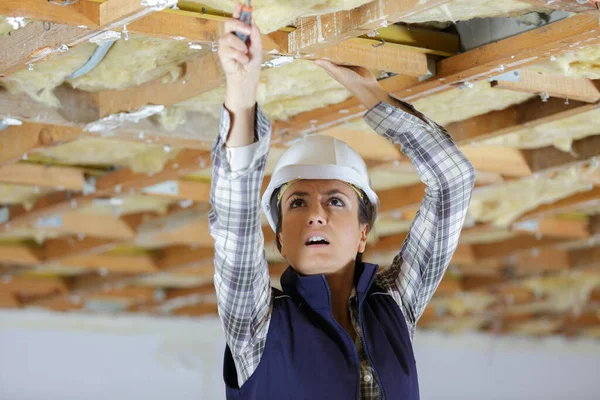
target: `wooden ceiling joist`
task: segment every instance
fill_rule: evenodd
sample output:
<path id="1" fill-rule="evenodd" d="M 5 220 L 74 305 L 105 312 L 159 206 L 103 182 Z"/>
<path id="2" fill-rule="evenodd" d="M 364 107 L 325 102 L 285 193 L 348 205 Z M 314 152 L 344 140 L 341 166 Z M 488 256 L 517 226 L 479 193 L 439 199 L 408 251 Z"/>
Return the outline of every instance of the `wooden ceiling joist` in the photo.
<path id="1" fill-rule="evenodd" d="M 545 102 L 537 97 L 523 103 L 498 111 L 493 111 L 461 121 L 448 124 L 446 127 L 458 144 L 469 144 L 474 141 L 479 141 L 511 133 L 526 128 L 530 128 L 552 122 L 597 109 L 598 105 L 575 101 L 571 101 L 567 105 L 562 99 L 550 98 Z"/>
<path id="2" fill-rule="evenodd" d="M 167 162 L 162 171 L 155 174 L 135 173 L 127 167 L 108 174 L 96 180 L 95 191 L 90 194 L 79 194 L 71 195 L 70 193 L 56 192 L 40 197 L 32 209 L 28 210 L 21 206 L 17 206 L 9 208 L 9 219 L 0 225 L 16 227 L 34 223 L 41 218 L 47 218 L 84 205 L 90 204 L 95 198 L 115 196 L 121 194 L 134 194 L 149 186 L 168 180 L 192 173 L 204 164 L 209 162 L 206 152 L 202 151 L 185 149 L 178 153 L 176 157 Z"/>
<path id="3" fill-rule="evenodd" d="M 87 123 L 96 121 L 112 114 L 125 113 L 135 111 L 146 105 L 161 105 L 168 107 L 218 87 L 223 83 L 223 74 L 215 52 L 211 52 L 180 65 L 180 77 L 165 83 L 164 76 L 146 83 L 121 90 L 108 90 L 96 92 L 89 92 L 73 89 L 65 85 L 55 89 L 55 94 L 61 102 L 60 114 L 69 120 L 78 123 Z"/>
<path id="4" fill-rule="evenodd" d="M 294 24 L 299 28 L 289 33 L 289 53 L 310 53 L 328 45 L 336 44 L 349 39 L 364 35 L 373 30 L 383 27 L 387 27 L 389 23 L 395 23 L 404 17 L 442 5 L 451 0 L 436 0 L 425 2 L 414 0 L 397 1 L 393 0 L 376 0 L 349 11 L 342 11 L 320 16 L 301 18 Z"/>
<path id="5" fill-rule="evenodd" d="M 39 164 L 25 163 L 16 163 L 0 167 L 0 183 L 18 184 L 52 188 L 58 190 L 83 191 L 85 181 L 83 170 L 69 167 L 49 166 Z"/>
<path id="6" fill-rule="evenodd" d="M 581 78 L 570 78 L 558 75 L 548 75 L 536 72 L 525 70 L 514 71 L 518 76 L 518 80 L 496 80 L 491 82 L 491 86 L 495 88 L 535 94 L 542 96 L 546 96 L 579 101 L 590 103 L 597 103 L 600 99 L 600 92 L 592 80 Z"/>

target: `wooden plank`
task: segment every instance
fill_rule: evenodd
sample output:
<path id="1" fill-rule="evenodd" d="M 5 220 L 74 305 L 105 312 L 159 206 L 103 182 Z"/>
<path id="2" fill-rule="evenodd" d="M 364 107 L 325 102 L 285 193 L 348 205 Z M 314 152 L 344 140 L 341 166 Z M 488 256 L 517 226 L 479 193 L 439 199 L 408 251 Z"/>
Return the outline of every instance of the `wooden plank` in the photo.
<path id="1" fill-rule="evenodd" d="M 4 291 L 0 285 L 0 308 L 16 308 L 20 307 L 20 303 L 16 297 L 11 293 L 5 290 Z"/>
<path id="2" fill-rule="evenodd" d="M 0 15 L 16 17 L 24 17 L 57 23 L 73 25 L 85 25 L 92 28 L 99 27 L 97 22 L 90 18 L 84 13 L 82 13 L 82 8 L 87 1 L 79 1 L 69 5 L 61 6 L 48 1 L 26 0 L 3 0 L 0 4 Z"/>
<path id="3" fill-rule="evenodd" d="M 108 215 L 99 215 L 76 212 L 68 212 L 61 215 L 62 226 L 57 229 L 62 233 L 86 237 L 88 236 L 100 239 L 121 240 L 125 241 L 135 239 L 135 227 L 128 223 L 125 218 L 120 218 Z"/>
<path id="4" fill-rule="evenodd" d="M 544 0 L 521 0 L 522 2 L 527 3 L 540 8 L 551 8 L 557 10 L 561 10 L 574 13 L 589 13 L 594 14 L 598 12 L 597 8 L 594 4 L 594 0 L 584 2 L 567 0 L 554 0 L 550 1 Z"/>
<path id="5" fill-rule="evenodd" d="M 189 174 L 199 169 L 204 162 L 208 164 L 209 159 L 206 151 L 190 150 L 182 150 L 178 155 L 167 163 L 162 171 L 155 174 L 143 174 L 134 172 L 128 168 L 121 169 L 103 176 L 96 181 L 96 191 L 88 195 L 80 194 L 72 195 L 68 193 L 56 192 L 39 198 L 33 208 L 28 210 L 21 206 L 11 207 L 9 211 L 9 220 L 0 226 L 7 225 L 14 227 L 27 225 L 33 223 L 40 223 L 40 219 L 54 216 L 91 203 L 94 198 L 110 196 L 121 193 L 127 193 L 134 194 L 146 187 L 167 180 L 171 180 L 180 176 Z"/>
<path id="6" fill-rule="evenodd" d="M 598 105 L 572 101 L 566 104 L 561 99 L 551 98 L 546 103 L 537 97 L 526 102 L 503 110 L 491 112 L 470 118 L 466 120 L 448 124 L 446 127 L 458 144 L 469 144 L 473 142 L 507 134 L 525 128 L 531 128 L 596 109 Z"/>
<path id="7" fill-rule="evenodd" d="M 417 0 L 376 0 L 349 11 L 341 11 L 320 16 L 306 17 L 300 18 L 294 25 L 299 28 L 289 34 L 289 52 L 294 53 L 298 52 L 307 53 L 313 52 L 320 48 L 339 43 L 351 38 L 367 34 L 371 30 L 388 26 L 388 22 L 397 22 L 410 15 L 428 10 L 446 3 L 450 0 L 436 0 L 424 2 Z"/>
<path id="8" fill-rule="evenodd" d="M 568 212 L 586 207 L 600 204 L 600 188 L 594 187 L 589 190 L 581 192 L 564 198 L 549 204 L 543 204 L 528 212 L 519 217 L 516 221 L 523 221 L 541 217 L 546 217 Z"/>
<path id="9" fill-rule="evenodd" d="M 591 237 L 588 220 L 578 220 L 554 218 L 545 218 L 537 220 L 521 221 L 513 224 L 512 231 L 537 234 L 544 236 L 568 238 L 577 239 L 583 239 Z"/>
<path id="10" fill-rule="evenodd" d="M 397 96 L 409 101 L 450 89 L 467 81 L 472 82 L 522 68 L 528 65 L 537 63 L 553 55 L 558 56 L 565 52 L 572 51 L 572 45 L 580 44 L 592 45 L 600 41 L 600 26 L 595 16 L 581 14 L 558 21 L 539 28 L 486 45 L 437 62 L 437 72 L 436 76 L 426 80 L 414 87 L 396 92 Z"/>
<path id="11" fill-rule="evenodd" d="M 43 258 L 46 264 L 54 263 L 75 255 L 82 256 L 92 255 L 112 250 L 119 241 L 103 239 L 87 237 L 81 240 L 71 239 L 51 239 L 44 242 Z"/>
<path id="12" fill-rule="evenodd" d="M 600 155 L 600 136 L 596 135 L 572 142 L 572 152 L 564 152 L 558 149 L 553 146 L 549 146 L 544 148 L 531 150 L 524 150 L 523 154 L 533 172 L 552 169 L 587 160 Z M 600 126 L 597 133 L 600 135 Z"/>
<path id="13" fill-rule="evenodd" d="M 480 171 L 500 173 L 504 176 L 508 176 L 521 177 L 530 176 L 532 172 L 523 153 L 518 149 L 505 147 L 487 146 L 485 145 L 475 144 L 469 145 L 461 146 L 461 150 L 473 165 L 476 170 Z"/>
<path id="14" fill-rule="evenodd" d="M 336 64 L 345 65 L 362 66 L 370 69 L 386 71 L 410 76 L 419 77 L 430 75 L 434 72 L 429 70 L 428 65 L 427 55 L 421 52 L 415 51 L 400 45 L 388 44 L 376 47 L 372 44 L 372 40 L 364 39 L 354 39 L 356 40 L 340 43 L 335 45 L 322 48 L 313 53 L 311 53 L 304 58 L 313 60 L 318 59 L 326 59 Z"/>
<path id="15" fill-rule="evenodd" d="M 571 78 L 558 75 L 548 75 L 537 72 L 525 70 L 519 70 L 519 81 L 506 81 L 508 80 L 492 81 L 491 86 L 495 88 L 536 94 L 540 94 L 544 93 L 551 97 L 580 101 L 590 103 L 594 103 L 600 101 L 600 92 L 591 80 L 583 78 Z"/>
<path id="16" fill-rule="evenodd" d="M 41 259 L 40 253 L 37 249 L 24 245 L 16 244 L 12 245 L 4 244 L 0 246 L 0 264 L 34 265 L 40 263 Z"/>
<path id="17" fill-rule="evenodd" d="M 172 313 L 178 316 L 201 317 L 211 315 L 218 315 L 217 304 L 215 303 L 209 303 L 207 302 L 194 305 L 186 306 L 175 309 Z"/>
<path id="18" fill-rule="evenodd" d="M 564 241 L 564 239 L 550 238 L 537 238 L 533 236 L 519 236 L 499 242 L 495 242 L 487 244 L 482 244 L 472 245 L 473 250 L 476 260 L 483 260 L 491 258 L 500 258 L 505 257 L 513 253 L 534 248 L 540 248 L 555 245 Z"/>
<path id="19" fill-rule="evenodd" d="M 124 273 L 141 273 L 154 272 L 158 270 L 155 260 L 151 256 L 145 255 L 135 255 L 137 256 L 126 255 L 92 254 L 94 255 L 74 256 L 68 256 L 59 262 L 63 266 L 78 267 L 92 269 L 104 270 L 109 272 Z"/>
<path id="20" fill-rule="evenodd" d="M 379 192 L 378 194 L 380 201 L 380 212 L 385 212 L 393 210 L 398 210 L 418 204 L 420 204 L 425 195 L 425 184 L 421 183 L 418 183 L 413 185 L 403 187 L 384 190 Z"/>
<path id="21" fill-rule="evenodd" d="M 0 281 L 0 290 L 7 290 L 22 297 L 34 297 L 52 295 L 67 293 L 69 289 L 64 279 L 55 277 L 32 277 L 14 276 L 7 280 Z"/>
<path id="22" fill-rule="evenodd" d="M 515 262 L 514 267 L 517 275 L 531 275 L 543 272 L 550 272 L 570 269 L 573 265 L 571 260 L 567 251 L 550 248 L 545 248 L 530 252 L 525 252 L 515 256 Z"/>
<path id="23" fill-rule="evenodd" d="M 201 182 L 190 180 L 181 179 L 176 181 L 170 181 L 164 182 L 156 186 L 146 187 L 143 192 L 153 196 L 177 199 L 187 199 L 199 202 L 208 202 L 210 194 L 211 186 L 211 182 Z M 165 192 L 160 190 L 161 185 L 167 184 L 174 188 L 174 192 Z"/>
<path id="24" fill-rule="evenodd" d="M 25 185 L 30 185 L 53 188 L 63 190 L 82 191 L 84 184 L 84 173 L 82 169 L 74 168 L 49 166 L 37 164 L 25 163 L 16 163 L 0 167 L 0 182 L 5 183 Z"/>
<path id="25" fill-rule="evenodd" d="M 22 28 L 16 30 L 7 35 L 0 37 L 0 59 L 0 77 L 5 76 L 26 68 L 30 65 L 35 69 L 36 63 L 66 51 L 70 48 L 86 42 L 92 37 L 97 35 L 99 31 L 72 26 L 38 21 L 32 21 Z"/>
<path id="26" fill-rule="evenodd" d="M 76 139 L 81 135 L 81 129 L 74 127 L 64 127 L 32 123 L 28 123 L 18 126 L 10 126 L 3 131 L 0 131 L 0 167 L 10 164 L 23 158 L 27 153 L 33 149 L 42 147 L 53 146 Z"/>
<path id="27" fill-rule="evenodd" d="M 594 267 L 600 266 L 600 248 L 596 247 L 588 247 L 590 248 L 585 248 L 573 250 L 569 251 L 569 258 L 572 265 L 577 268 Z"/>
<path id="28" fill-rule="evenodd" d="M 212 272 L 211 274 L 214 274 L 214 269 L 212 263 L 214 256 L 214 247 L 203 247 L 190 249 L 189 246 L 178 245 L 180 246 L 172 246 L 162 249 L 159 257 L 158 258 L 157 264 L 160 270 L 175 270 L 183 268 L 192 267 L 208 263 Z"/>
<path id="29" fill-rule="evenodd" d="M 187 62 L 180 66 L 181 74 L 177 80 L 164 83 L 164 76 L 146 83 L 121 90 L 108 90 L 97 92 L 88 92 L 75 89 L 63 85 L 54 91 L 62 104 L 61 113 L 66 119 L 78 123 L 87 123 L 92 122 L 112 114 L 135 111 L 145 105 L 163 105 L 167 107 L 198 95 L 204 92 L 219 87 L 223 82 L 223 74 L 215 52 L 210 52 L 196 59 Z"/>

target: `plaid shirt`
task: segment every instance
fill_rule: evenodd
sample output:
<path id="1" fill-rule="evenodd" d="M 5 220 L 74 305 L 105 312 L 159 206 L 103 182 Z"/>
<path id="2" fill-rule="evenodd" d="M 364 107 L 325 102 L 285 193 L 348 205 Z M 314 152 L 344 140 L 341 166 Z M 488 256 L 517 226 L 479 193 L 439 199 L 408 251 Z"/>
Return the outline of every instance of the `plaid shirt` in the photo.
<path id="1" fill-rule="evenodd" d="M 219 134 L 213 146 L 213 175 L 211 197 L 212 209 L 209 216 L 210 230 L 215 242 L 215 283 L 220 318 L 223 325 L 226 340 L 234 359 L 240 387 L 258 367 L 265 347 L 272 306 L 272 293 L 261 225 L 260 192 L 268 154 L 271 129 L 270 122 L 257 105 L 255 124 L 256 143 L 246 148 L 226 149 L 225 144 L 231 123 L 229 113 L 223 106 Z M 403 312 L 412 339 L 416 324 L 440 282 L 456 248 L 471 196 L 474 180 L 474 169 L 444 129 L 418 112 L 426 122 L 395 107 L 381 102 L 363 116 L 365 121 L 380 135 L 401 146 L 402 150 L 411 160 L 422 180 L 427 186 L 424 199 L 402 247 L 390 266 L 377 274 L 376 283 L 389 292 Z M 361 399 L 380 399 L 381 393 L 364 351 L 356 303 L 349 301 L 352 323 L 357 334 L 356 346 L 361 364 Z M 246 160 L 232 168 L 232 159 L 240 155 L 246 150 Z"/>

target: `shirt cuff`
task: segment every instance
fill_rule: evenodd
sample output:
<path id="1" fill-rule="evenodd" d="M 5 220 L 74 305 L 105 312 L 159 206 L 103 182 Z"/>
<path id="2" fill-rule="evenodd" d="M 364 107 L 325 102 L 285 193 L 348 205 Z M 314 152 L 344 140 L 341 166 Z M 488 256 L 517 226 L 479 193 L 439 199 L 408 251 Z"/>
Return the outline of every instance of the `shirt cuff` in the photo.
<path id="1" fill-rule="evenodd" d="M 231 172 L 236 172 L 244 170 L 250 167 L 260 143 L 256 142 L 249 145 L 232 148 L 226 147 L 226 152 Z"/>

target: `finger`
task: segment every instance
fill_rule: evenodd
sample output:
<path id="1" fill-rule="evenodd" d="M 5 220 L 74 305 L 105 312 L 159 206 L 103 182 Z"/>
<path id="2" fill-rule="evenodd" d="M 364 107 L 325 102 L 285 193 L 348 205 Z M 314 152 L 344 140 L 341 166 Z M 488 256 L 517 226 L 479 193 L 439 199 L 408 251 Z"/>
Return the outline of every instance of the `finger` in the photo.
<path id="1" fill-rule="evenodd" d="M 227 56 L 234 60 L 235 60 L 241 64 L 245 65 L 249 63 L 250 59 L 248 55 L 242 52 L 235 50 L 230 50 L 230 51 Z"/>
<path id="2" fill-rule="evenodd" d="M 226 21 L 225 20 L 224 28 L 224 32 L 225 34 L 233 32 L 239 32 L 248 35 L 252 34 L 251 33 L 251 27 L 246 24 L 243 22 L 237 19 L 230 19 Z"/>
<path id="3" fill-rule="evenodd" d="M 247 45 L 237 36 L 233 33 L 229 33 L 220 39 L 220 45 L 225 48 L 230 47 L 242 52 L 247 53 L 248 51 Z"/>
<path id="4" fill-rule="evenodd" d="M 262 38 L 260 30 L 257 25 L 253 22 L 251 30 L 250 39 L 250 44 L 253 50 L 256 51 L 262 51 Z"/>
<path id="5" fill-rule="evenodd" d="M 232 16 L 233 18 L 238 19 L 239 19 L 240 15 L 241 15 L 242 5 L 239 3 L 238 2 L 235 6 Z"/>

